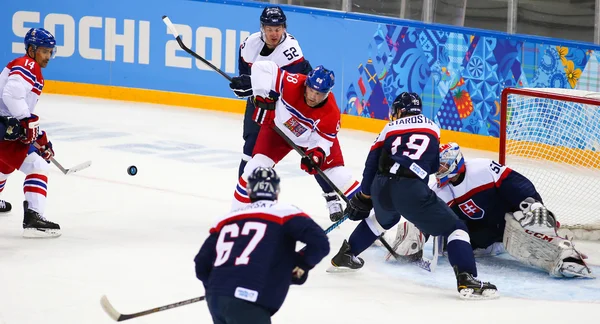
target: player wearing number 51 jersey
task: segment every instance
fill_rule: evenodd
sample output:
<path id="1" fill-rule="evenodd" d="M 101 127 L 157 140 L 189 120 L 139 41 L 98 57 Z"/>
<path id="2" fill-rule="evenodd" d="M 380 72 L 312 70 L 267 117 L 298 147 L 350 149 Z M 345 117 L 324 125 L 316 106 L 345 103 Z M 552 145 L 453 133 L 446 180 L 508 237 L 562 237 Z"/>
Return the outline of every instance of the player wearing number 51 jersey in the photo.
<path id="1" fill-rule="evenodd" d="M 329 253 L 329 241 L 323 230 L 306 214 L 295 206 L 277 202 L 279 191 L 279 178 L 273 168 L 256 168 L 248 179 L 247 190 L 252 203 L 223 217 L 210 231 L 210 235 L 195 258 L 197 278 L 201 280 L 205 286 L 208 306 L 215 323 L 258 324 L 270 323 L 270 317 L 277 312 L 283 303 L 288 291 L 290 284 L 302 284 L 306 281 L 309 271 Z M 295 251 L 297 241 L 305 242 L 306 246 L 300 254 Z"/>
<path id="2" fill-rule="evenodd" d="M 467 227 L 457 216 L 428 186 L 428 176 L 437 172 L 439 168 L 439 137 L 440 131 L 437 125 L 421 114 L 422 106 L 421 100 L 416 93 L 404 93 L 399 95 L 392 104 L 392 121 L 386 125 L 372 146 L 366 161 L 361 187 L 363 191 L 358 193 L 350 200 L 346 212 L 351 220 L 361 221 L 351 235 L 348 241 L 344 241 L 338 254 L 332 259 L 333 271 L 342 271 L 346 269 L 360 269 L 365 262 L 357 256 L 374 242 L 379 236 L 399 222 L 402 216 L 411 222 L 422 231 L 435 236 L 442 235 L 447 238 L 447 249 L 450 263 L 454 268 L 457 279 L 459 293 L 466 298 L 488 298 L 496 295 L 496 286 L 476 280 L 477 271 Z M 369 217 L 371 209 L 376 211 Z"/>

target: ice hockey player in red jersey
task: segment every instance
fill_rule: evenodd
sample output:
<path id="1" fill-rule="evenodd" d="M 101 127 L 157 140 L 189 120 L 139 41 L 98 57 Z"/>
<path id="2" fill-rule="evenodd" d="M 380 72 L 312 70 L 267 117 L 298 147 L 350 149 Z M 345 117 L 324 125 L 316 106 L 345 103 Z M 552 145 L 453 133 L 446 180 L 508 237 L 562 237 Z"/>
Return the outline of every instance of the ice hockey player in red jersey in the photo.
<path id="1" fill-rule="evenodd" d="M 309 61 L 305 59 L 300 45 L 297 39 L 287 32 L 287 17 L 279 6 L 266 6 L 260 17 L 261 31 L 252 34 L 240 45 L 239 56 L 239 77 L 234 78 L 229 86 L 239 98 L 247 98 L 243 127 L 243 136 L 244 142 L 243 153 L 238 172 L 238 177 L 242 175 L 246 164 L 250 160 L 260 129 L 260 124 L 256 122 L 261 118 L 263 113 L 262 109 L 256 109 L 254 104 L 250 79 L 251 67 L 255 62 L 264 61 L 273 61 L 282 69 L 291 73 L 308 74 L 312 69 Z M 332 188 L 319 174 L 314 174 L 315 179 L 323 191 L 323 196 L 326 201 L 330 219 L 335 222 L 343 217 L 343 207 L 340 199 Z M 333 150 L 339 150 L 339 144 L 336 137 L 333 146 Z"/>
<path id="2" fill-rule="evenodd" d="M 334 73 L 319 65 L 307 75 L 289 73 L 279 68 L 276 63 L 269 61 L 259 61 L 252 66 L 251 83 L 256 107 L 264 111 L 258 120 L 261 126 L 252 157 L 245 167 L 234 194 L 232 210 L 250 203 L 246 189 L 246 180 L 256 167 L 272 167 L 285 157 L 292 149 L 287 143 L 272 127 L 277 127 L 297 145 L 304 149 L 310 160 L 301 160 L 301 169 L 312 175 L 318 173 L 313 166 L 318 166 L 325 174 L 348 198 L 360 189 L 360 183 L 354 179 L 349 169 L 344 166 L 342 153 L 336 139 L 340 126 L 340 111 L 331 90 L 334 84 Z"/>
<path id="3" fill-rule="evenodd" d="M 54 57 L 56 49 L 56 42 L 54 36 L 44 28 L 32 28 L 27 33 L 24 39 L 26 54 L 10 62 L 2 71 L 0 75 L 0 116 L 17 119 L 23 130 L 22 135 L 17 138 L 13 137 L 8 140 L 0 141 L 0 193 L 4 188 L 6 181 L 11 173 L 17 169 L 26 175 L 23 187 L 25 199 L 24 204 L 23 237 L 60 237 L 60 226 L 43 218 L 46 202 L 49 162 L 54 155 L 52 144 L 48 139 L 47 134 L 39 129 L 39 117 L 33 113 L 38 100 L 43 90 L 44 82 L 41 69 L 46 67 L 50 59 Z M 8 202 L 3 202 L 0 206 L 5 211 L 12 209 Z"/>

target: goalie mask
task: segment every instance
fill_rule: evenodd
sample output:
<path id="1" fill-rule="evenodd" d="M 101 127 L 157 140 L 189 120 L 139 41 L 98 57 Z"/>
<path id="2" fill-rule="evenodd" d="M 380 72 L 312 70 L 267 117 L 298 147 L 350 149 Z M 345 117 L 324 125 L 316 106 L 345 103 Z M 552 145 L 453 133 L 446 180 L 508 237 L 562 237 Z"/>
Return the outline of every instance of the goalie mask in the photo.
<path id="1" fill-rule="evenodd" d="M 280 184 L 280 179 L 273 168 L 257 167 L 248 178 L 247 185 L 247 192 L 250 199 L 253 202 L 260 200 L 270 200 L 274 201 L 277 200 L 280 189 L 279 182 Z"/>
<path id="2" fill-rule="evenodd" d="M 440 164 L 439 169 L 436 175 L 438 187 L 442 187 L 448 183 L 450 179 L 461 173 L 465 171 L 464 159 L 462 153 L 458 144 L 451 142 L 447 144 L 440 144 L 439 151 Z"/>

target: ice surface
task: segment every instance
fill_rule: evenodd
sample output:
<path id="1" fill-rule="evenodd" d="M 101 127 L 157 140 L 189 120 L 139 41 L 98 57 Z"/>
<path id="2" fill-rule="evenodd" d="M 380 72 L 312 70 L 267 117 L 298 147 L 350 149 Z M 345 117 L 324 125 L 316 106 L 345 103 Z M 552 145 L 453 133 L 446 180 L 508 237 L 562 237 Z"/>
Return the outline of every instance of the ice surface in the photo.
<path id="1" fill-rule="evenodd" d="M 214 218 L 228 211 L 237 179 L 237 168 L 242 144 L 240 115 L 190 109 L 44 94 L 36 110 L 54 145 L 57 160 L 67 167 L 92 159 L 93 166 L 66 177 L 54 168 L 50 176 L 47 217 L 61 225 L 64 235 L 58 239 L 30 240 L 21 238 L 23 176 L 17 172 L 10 177 L 2 197 L 14 204 L 14 211 L 0 217 L 0 323 L 11 324 L 38 323 L 85 323 L 96 324 L 113 322 L 99 306 L 99 298 L 105 293 L 119 312 L 130 313 L 202 295 L 203 287 L 194 275 L 193 258 L 206 236 Z M 346 274 L 330 274 L 325 272 L 331 257 L 355 226 L 349 221 L 330 234 L 332 254 L 311 272 L 306 285 L 292 288 L 282 309 L 273 318 L 273 323 L 480 323 L 519 323 L 597 320 L 600 298 L 600 280 L 555 280 L 542 273 L 522 267 L 509 258 L 479 259 L 480 277 L 498 285 L 502 298 L 492 301 L 467 302 L 458 299 L 453 274 L 444 257 L 433 275 L 411 265 L 399 265 L 383 261 L 385 252 L 382 248 L 371 248 L 363 254 L 367 264 L 360 272 Z M 283 178 L 281 199 L 299 205 L 324 227 L 330 224 L 320 189 L 313 178 L 299 170 L 299 158 L 292 152 L 277 169 Z M 346 163 L 359 179 L 366 154 L 376 134 L 342 130 L 340 137 Z M 130 323 L 211 323 L 205 302 L 134 319 Z M 580 249 L 589 256 L 592 264 L 600 264 L 600 244 L 592 242 L 577 242 Z M 464 149 L 467 157 L 495 157 L 495 154 Z M 139 168 L 138 176 L 129 176 L 126 170 L 132 164 Z M 600 266 L 592 269 L 600 275 Z"/>

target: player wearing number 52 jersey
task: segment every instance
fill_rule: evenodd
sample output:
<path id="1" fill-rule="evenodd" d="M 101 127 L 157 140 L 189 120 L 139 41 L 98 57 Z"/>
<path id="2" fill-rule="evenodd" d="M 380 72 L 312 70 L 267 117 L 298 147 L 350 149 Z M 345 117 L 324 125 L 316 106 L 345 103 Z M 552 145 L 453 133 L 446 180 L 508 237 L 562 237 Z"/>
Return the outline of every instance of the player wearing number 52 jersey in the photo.
<path id="1" fill-rule="evenodd" d="M 402 216 L 411 222 L 422 231 L 435 236 L 442 235 L 446 237 L 449 260 L 455 271 L 459 292 L 463 298 L 489 298 L 496 294 L 496 286 L 476 280 L 477 271 L 467 227 L 454 213 L 428 186 L 429 175 L 436 173 L 439 167 L 439 138 L 440 130 L 436 124 L 421 114 L 422 106 L 421 100 L 417 94 L 404 92 L 395 99 L 392 105 L 391 121 L 378 136 L 368 155 L 363 174 L 362 190 L 353 197 L 345 210 L 351 220 L 361 221 L 351 235 L 348 241 L 344 241 L 339 252 L 332 260 L 335 272 L 362 268 L 364 262 L 358 255 L 368 247 L 385 231 L 397 224 Z M 376 212 L 369 217 L 372 208 Z"/>
<path id="2" fill-rule="evenodd" d="M 307 279 L 309 271 L 329 253 L 329 241 L 323 230 L 306 214 L 295 206 L 277 202 L 279 191 L 279 178 L 272 168 L 256 168 L 249 178 L 247 190 L 252 203 L 246 207 L 232 212 L 221 219 L 210 229 L 210 235 L 201 248 L 195 259 L 197 278 L 201 280 L 205 287 L 208 306 L 214 322 L 220 324 L 261 324 L 270 323 L 270 317 L 277 312 L 282 305 L 287 294 L 290 284 L 303 284 Z M 307 244 L 300 254 L 295 249 L 297 240 Z"/>
<path id="3" fill-rule="evenodd" d="M 26 55 L 13 60 L 0 72 L 0 116 L 5 117 L 8 122 L 7 133 L 10 132 L 4 141 L 0 141 L 0 192 L 2 192 L 6 182 L 11 173 L 18 169 L 26 175 L 23 187 L 25 199 L 24 205 L 23 236 L 28 237 L 55 237 L 60 236 L 60 226 L 47 220 L 43 216 L 45 210 L 49 167 L 48 161 L 54 156 L 52 145 L 45 132 L 39 130 L 39 117 L 33 113 L 44 86 L 44 80 L 41 69 L 45 67 L 54 55 L 56 42 L 54 36 L 43 28 L 31 28 L 26 34 L 24 39 Z M 10 204 L 0 201 L 0 211 L 10 210 Z M 20 128 L 21 132 L 20 137 L 13 133 Z M 14 119 L 18 120 L 19 127 L 15 128 Z"/>

